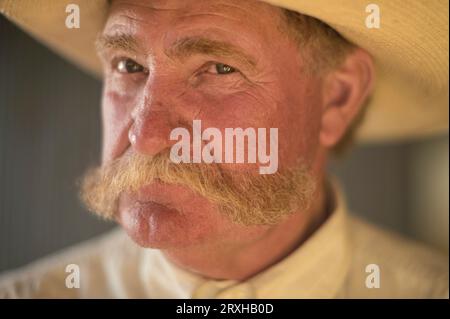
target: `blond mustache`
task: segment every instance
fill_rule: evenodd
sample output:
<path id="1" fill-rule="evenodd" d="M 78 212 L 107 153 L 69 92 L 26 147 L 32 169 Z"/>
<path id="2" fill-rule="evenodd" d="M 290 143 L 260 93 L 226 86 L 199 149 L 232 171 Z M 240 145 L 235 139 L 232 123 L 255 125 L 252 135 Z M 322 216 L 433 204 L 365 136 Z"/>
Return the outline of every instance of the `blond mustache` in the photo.
<path id="1" fill-rule="evenodd" d="M 301 165 L 295 168 L 269 175 L 259 175 L 247 173 L 225 171 L 217 164 L 176 164 L 170 161 L 169 152 L 166 151 L 152 157 L 134 153 L 125 155 L 103 166 L 89 170 L 82 179 L 80 197 L 90 211 L 106 219 L 113 219 L 117 212 L 120 195 L 124 192 L 135 192 L 144 186 L 150 184 L 156 180 L 163 183 L 185 186 L 214 204 L 220 212 L 231 218 L 233 222 L 243 225 L 271 225 L 279 223 L 281 219 L 297 211 L 306 210 L 309 206 L 315 187 L 314 180 L 305 167 Z"/>

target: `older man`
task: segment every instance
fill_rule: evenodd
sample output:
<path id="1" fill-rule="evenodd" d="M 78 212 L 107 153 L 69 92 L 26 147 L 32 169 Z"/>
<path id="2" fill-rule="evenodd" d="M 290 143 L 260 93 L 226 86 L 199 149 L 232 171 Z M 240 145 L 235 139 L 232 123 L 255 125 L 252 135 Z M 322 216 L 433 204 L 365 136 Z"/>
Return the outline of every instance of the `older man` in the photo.
<path id="1" fill-rule="evenodd" d="M 17 297 L 279 298 L 412 297 L 445 297 L 448 292 L 448 264 L 444 259 L 424 247 L 378 229 L 348 215 L 343 196 L 337 183 L 326 176 L 326 164 L 330 155 L 348 141 L 355 132 L 375 83 L 374 53 L 353 44 L 328 25 L 307 15 L 258 1 L 115 0 L 108 3 L 107 21 L 96 39 L 96 48 L 102 65 L 104 86 L 102 107 L 104 135 L 102 166 L 88 172 L 82 185 L 82 198 L 90 210 L 105 218 L 116 220 L 126 232 L 119 230 L 4 277 L 0 289 L 0 295 Z M 216 138 L 231 128 L 254 129 L 258 136 L 247 133 L 241 142 L 229 143 L 216 140 L 213 152 L 203 151 L 215 139 L 201 138 L 189 145 L 188 156 L 204 155 L 192 163 L 174 160 L 174 128 L 205 137 L 205 132 L 195 132 L 196 120 Z M 260 174 L 259 158 L 249 161 L 252 137 L 258 142 L 258 153 L 276 151 L 277 170 L 268 174 Z M 68 286 L 66 265 L 76 265 L 81 280 L 79 288 Z M 4 6 L 6 15 L 14 11 L 10 3 Z M 235 161 L 241 153 L 247 161 Z M 98 69 L 94 62 L 87 67 Z"/>

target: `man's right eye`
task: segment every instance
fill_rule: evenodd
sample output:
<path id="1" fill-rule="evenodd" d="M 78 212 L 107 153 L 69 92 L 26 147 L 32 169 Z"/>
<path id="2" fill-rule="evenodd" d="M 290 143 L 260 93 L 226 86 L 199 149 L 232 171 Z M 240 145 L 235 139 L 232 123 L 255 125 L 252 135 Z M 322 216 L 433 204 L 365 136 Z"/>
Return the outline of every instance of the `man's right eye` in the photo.
<path id="1" fill-rule="evenodd" d="M 146 68 L 139 64 L 133 60 L 128 58 L 123 58 L 118 61 L 115 68 L 119 73 L 125 73 L 123 74 L 134 73 L 142 72 L 146 73 Z"/>

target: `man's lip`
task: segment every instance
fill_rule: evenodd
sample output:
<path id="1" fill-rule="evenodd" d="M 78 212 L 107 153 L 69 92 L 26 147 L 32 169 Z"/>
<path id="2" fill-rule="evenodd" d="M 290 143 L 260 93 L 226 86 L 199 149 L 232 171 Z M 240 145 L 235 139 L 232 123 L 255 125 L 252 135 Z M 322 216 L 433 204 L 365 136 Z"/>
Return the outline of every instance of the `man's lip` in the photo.
<path id="1" fill-rule="evenodd" d="M 173 208 L 168 207 L 165 205 L 152 201 L 146 201 L 144 202 L 140 201 L 136 201 L 135 206 L 136 207 L 140 207 L 138 208 L 149 213 L 179 213 L 179 211 Z"/>
<path id="2" fill-rule="evenodd" d="M 135 192 L 126 194 L 126 201 L 132 205 L 140 206 L 144 206 L 148 204 L 155 205 L 159 205 L 169 210 L 173 210 L 178 211 L 173 205 L 172 201 L 168 198 L 168 194 L 166 194 L 167 189 L 163 189 L 168 185 L 163 185 L 159 183 L 153 183 L 141 187 Z"/>

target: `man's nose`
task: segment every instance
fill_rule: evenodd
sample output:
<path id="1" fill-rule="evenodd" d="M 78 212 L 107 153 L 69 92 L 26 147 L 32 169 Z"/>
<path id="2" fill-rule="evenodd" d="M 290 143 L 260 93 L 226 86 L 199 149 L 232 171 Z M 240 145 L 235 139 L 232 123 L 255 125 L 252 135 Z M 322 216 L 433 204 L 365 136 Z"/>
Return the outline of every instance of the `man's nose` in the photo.
<path id="1" fill-rule="evenodd" d="M 160 103 L 156 102 L 151 102 L 150 99 L 145 99 L 144 103 L 143 103 L 133 111 L 132 117 L 134 121 L 129 131 L 128 137 L 132 147 L 135 151 L 146 155 L 153 156 L 172 146 L 174 142 L 170 140 L 170 133 L 174 125 L 170 118 L 171 116 L 170 111 Z"/>

